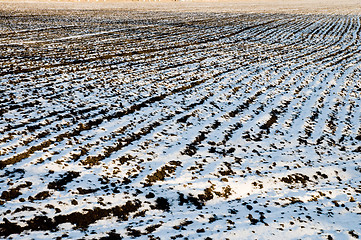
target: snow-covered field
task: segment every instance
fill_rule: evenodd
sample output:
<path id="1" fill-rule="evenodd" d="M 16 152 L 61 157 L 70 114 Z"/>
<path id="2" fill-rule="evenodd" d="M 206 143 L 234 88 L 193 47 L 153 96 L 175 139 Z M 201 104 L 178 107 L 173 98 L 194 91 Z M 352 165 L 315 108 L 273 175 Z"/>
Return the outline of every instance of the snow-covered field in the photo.
<path id="1" fill-rule="evenodd" d="M 17 239 L 289 239 L 358 239 L 361 234 L 361 15 L 210 12 L 132 11 L 115 9 L 91 10 L 34 9 L 10 11 L 5 3 L 0 19 L 0 238 Z"/>

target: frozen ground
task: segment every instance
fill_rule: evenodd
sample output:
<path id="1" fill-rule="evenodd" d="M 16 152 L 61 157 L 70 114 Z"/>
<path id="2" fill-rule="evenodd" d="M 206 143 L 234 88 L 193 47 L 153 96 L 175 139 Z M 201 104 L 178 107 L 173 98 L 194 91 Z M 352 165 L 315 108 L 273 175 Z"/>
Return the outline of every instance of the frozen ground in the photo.
<path id="1" fill-rule="evenodd" d="M 17 4 L 1 4 L 0 39 L 0 237 L 11 239 L 291 239 L 358 239 L 361 233 L 361 143 L 361 16 L 353 14 L 324 14 L 158 11 L 82 8 L 57 8 L 47 9 L 40 7 L 22 8 Z"/>

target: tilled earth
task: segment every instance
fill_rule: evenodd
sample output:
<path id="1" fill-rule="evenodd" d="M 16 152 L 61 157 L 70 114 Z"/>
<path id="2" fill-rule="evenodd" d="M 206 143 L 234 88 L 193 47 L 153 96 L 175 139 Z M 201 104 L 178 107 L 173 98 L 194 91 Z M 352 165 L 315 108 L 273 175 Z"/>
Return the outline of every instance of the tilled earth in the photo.
<path id="1" fill-rule="evenodd" d="M 90 10 L 57 10 L 0 11 L 0 237 L 12 239 L 213 239 L 358 239 L 361 233 L 361 110 L 361 15 L 261 14 L 147 11 L 129 11 L 116 9 Z"/>

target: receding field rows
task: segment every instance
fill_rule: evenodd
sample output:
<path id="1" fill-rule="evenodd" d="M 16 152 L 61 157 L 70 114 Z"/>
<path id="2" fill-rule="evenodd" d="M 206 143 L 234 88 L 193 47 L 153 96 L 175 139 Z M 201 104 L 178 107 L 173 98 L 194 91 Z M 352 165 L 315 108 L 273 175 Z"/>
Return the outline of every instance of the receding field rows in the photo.
<path id="1" fill-rule="evenodd" d="M 0 167 L 1 203 L 6 211 L 1 211 L 0 236 L 23 233 L 36 237 L 40 230 L 54 237 L 65 231 L 70 238 L 93 229 L 95 234 L 115 234 L 102 220 L 110 218 L 117 222 L 116 234 L 131 237 L 153 234 L 168 239 L 181 233 L 182 228 L 189 230 L 184 236 L 198 238 L 205 231 L 216 237 L 219 232 L 237 230 L 236 226 L 271 226 L 276 236 L 283 229 L 292 229 L 291 225 L 273 220 L 283 211 L 290 220 L 297 208 L 294 203 L 308 205 L 297 218 L 307 227 L 301 235 L 307 233 L 335 236 L 331 229 L 324 229 L 323 212 L 310 219 L 299 216 L 310 212 L 317 212 L 320 204 L 332 209 L 326 215 L 334 220 L 346 211 L 336 206 L 343 204 L 348 208 L 345 219 L 359 217 L 361 133 L 361 29 L 360 16 L 316 15 L 171 13 L 127 12 L 105 11 L 35 14 L 12 16 L 12 27 L 2 18 L 0 38 Z M 357 235 L 357 224 L 340 226 L 347 236 Z M 225 208 L 224 217 L 210 214 L 217 211 L 217 203 Z M 72 223 L 78 231 L 70 231 L 65 223 Z M 227 221 L 223 224 L 211 225 L 216 221 Z M 198 210 L 186 213 L 189 208 Z"/>

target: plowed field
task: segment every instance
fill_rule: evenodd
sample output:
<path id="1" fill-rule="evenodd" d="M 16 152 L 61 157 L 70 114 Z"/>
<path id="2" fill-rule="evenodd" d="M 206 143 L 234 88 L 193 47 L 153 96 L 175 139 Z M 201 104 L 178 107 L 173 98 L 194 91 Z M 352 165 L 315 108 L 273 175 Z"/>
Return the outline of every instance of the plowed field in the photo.
<path id="1" fill-rule="evenodd" d="M 361 233 L 361 30 L 360 15 L 259 13 L 234 13 L 104 10 L 63 10 L 11 11 L 2 10 L 0 19 L 0 237 L 18 239 L 102 239 L 306 239 L 338 239 L 359 238 Z"/>

